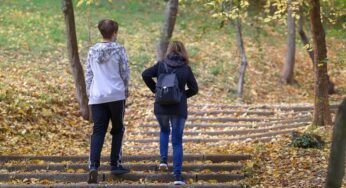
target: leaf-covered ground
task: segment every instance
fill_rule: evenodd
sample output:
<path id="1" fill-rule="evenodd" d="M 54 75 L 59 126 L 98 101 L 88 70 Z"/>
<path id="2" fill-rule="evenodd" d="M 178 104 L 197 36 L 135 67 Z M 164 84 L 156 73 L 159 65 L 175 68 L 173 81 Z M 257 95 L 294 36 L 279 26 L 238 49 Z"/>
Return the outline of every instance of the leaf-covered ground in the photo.
<path id="1" fill-rule="evenodd" d="M 283 137 L 274 142 L 261 144 L 251 145 L 246 146 L 253 150 L 249 152 L 253 153 L 254 159 L 249 165 L 249 167 L 253 167 L 252 172 L 253 176 L 247 179 L 247 183 L 253 187 L 294 187 L 298 188 L 303 187 L 324 187 L 324 185 L 327 169 L 331 136 L 330 134 L 332 130 L 329 128 L 320 128 L 314 131 L 315 133 L 320 135 L 327 141 L 327 145 L 321 149 L 307 149 L 295 148 L 290 146 L 291 141 L 289 137 Z M 344 182 L 343 187 L 346 187 L 346 182 L 344 177 Z"/>
<path id="2" fill-rule="evenodd" d="M 63 17 L 60 11 L 60 1 L 51 1 L 35 0 L 21 1 L 3 0 L 0 10 L 0 155 L 16 154 L 35 155 L 88 155 L 89 139 L 92 125 L 79 117 L 78 107 L 76 102 L 72 77 L 66 54 Z M 95 26 L 99 19 L 106 17 L 117 19 L 120 24 L 119 41 L 124 44 L 129 54 L 132 72 L 131 89 L 131 96 L 127 104 L 126 117 L 127 134 L 131 134 L 131 129 L 139 124 L 152 113 L 152 95 L 140 79 L 140 72 L 145 68 L 155 63 L 155 50 L 164 6 L 163 1 L 131 1 L 119 0 L 111 4 L 104 2 L 97 6 L 76 8 L 76 23 L 81 57 L 84 63 L 85 55 L 89 46 L 100 39 Z M 234 93 L 236 87 L 239 63 L 234 30 L 228 27 L 219 29 L 219 25 L 198 7 L 188 7 L 181 7 L 175 30 L 174 38 L 185 42 L 191 58 L 191 65 L 200 85 L 200 94 L 191 100 L 190 104 L 221 103 L 231 104 L 235 102 Z M 254 35 L 255 29 L 249 26 L 244 26 L 245 41 L 249 64 L 247 71 L 244 101 L 248 103 L 313 103 L 313 75 L 311 61 L 300 43 L 298 43 L 295 73 L 298 85 L 286 86 L 280 83 L 280 72 L 285 58 L 285 33 L 279 32 L 285 26 L 263 26 L 258 34 Z M 247 164 L 252 175 L 245 183 L 260 187 L 322 187 L 328 158 L 329 145 L 321 150 L 311 149 L 305 150 L 288 147 L 288 137 L 271 143 L 231 143 L 226 147 L 185 147 L 187 152 L 216 153 L 250 153 L 255 158 Z M 327 40 L 330 78 L 336 83 L 337 93 L 331 97 L 331 101 L 340 101 L 346 92 L 345 45 L 345 35 L 333 35 L 335 28 L 327 28 Z M 319 132 L 328 142 L 330 138 L 331 128 Z M 123 149 L 126 154 L 142 153 L 147 151 L 135 150 L 130 147 Z M 105 147 L 104 154 L 109 152 L 109 141 Z M 90 30 L 91 41 L 88 41 Z"/>

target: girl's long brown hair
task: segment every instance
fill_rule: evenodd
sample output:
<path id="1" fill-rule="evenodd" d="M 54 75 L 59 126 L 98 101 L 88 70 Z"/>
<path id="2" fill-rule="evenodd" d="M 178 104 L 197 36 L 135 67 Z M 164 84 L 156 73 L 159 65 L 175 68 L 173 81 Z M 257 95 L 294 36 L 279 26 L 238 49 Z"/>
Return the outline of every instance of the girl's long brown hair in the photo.
<path id="1" fill-rule="evenodd" d="M 185 47 L 183 43 L 179 41 L 171 41 L 169 44 L 166 54 L 166 56 L 167 56 L 172 53 L 174 53 L 178 54 L 184 58 L 185 59 L 185 63 L 188 64 L 189 62 L 188 54 Z"/>

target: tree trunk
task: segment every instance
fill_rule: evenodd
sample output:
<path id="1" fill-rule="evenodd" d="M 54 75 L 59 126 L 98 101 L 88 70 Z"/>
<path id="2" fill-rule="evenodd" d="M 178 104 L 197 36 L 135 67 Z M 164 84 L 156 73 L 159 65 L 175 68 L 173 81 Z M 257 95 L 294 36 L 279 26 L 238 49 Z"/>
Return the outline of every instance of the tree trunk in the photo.
<path id="1" fill-rule="evenodd" d="M 241 64 L 239 72 L 239 77 L 237 89 L 237 96 L 238 98 L 242 98 L 243 94 L 243 90 L 245 75 L 247 64 L 247 59 L 245 50 L 244 45 L 242 34 L 241 19 L 239 18 L 237 18 L 235 25 L 237 33 L 237 43 L 238 49 L 240 54 Z"/>
<path id="2" fill-rule="evenodd" d="M 335 125 L 333 129 L 333 136 L 331 148 L 329 161 L 327 178 L 325 187 L 328 188 L 340 188 L 342 184 L 343 176 L 344 178 L 345 161 L 346 139 L 346 98 L 339 107 L 338 112 L 336 118 Z"/>
<path id="3" fill-rule="evenodd" d="M 242 27 L 241 20 L 239 12 L 241 8 L 240 5 L 240 0 L 238 0 L 236 6 L 237 4 L 238 12 L 238 16 L 235 21 L 236 22 L 232 22 L 232 20 L 230 20 L 228 21 L 232 24 L 229 24 L 234 26 L 236 30 L 236 33 L 237 47 L 239 51 L 239 55 L 240 57 L 241 63 L 239 71 L 239 77 L 237 89 L 237 96 L 238 100 L 241 100 L 243 96 L 243 91 L 245 79 L 245 74 L 248 62 L 247 63 L 246 51 L 245 53 L 244 43 L 242 35 Z M 228 2 L 224 1 L 222 5 L 222 8 L 228 11 L 230 11 L 233 5 L 233 0 L 232 0 Z"/>
<path id="4" fill-rule="evenodd" d="M 321 126 L 326 125 L 331 125 L 331 116 L 329 107 L 328 88 L 328 84 L 327 77 L 328 79 L 327 70 L 327 50 L 326 45 L 325 34 L 323 26 L 321 22 L 320 7 L 319 0 L 310 0 L 311 4 L 310 16 L 311 30 L 313 38 L 314 59 L 315 83 L 315 94 L 314 115 L 313 124 Z"/>
<path id="5" fill-rule="evenodd" d="M 77 41 L 75 26 L 74 14 L 72 0 L 61 0 L 62 6 L 62 10 L 64 14 L 65 21 L 66 27 L 66 32 L 68 52 L 69 60 L 71 67 L 74 80 L 76 89 L 76 97 L 80 107 L 80 111 L 82 116 L 85 120 L 89 120 L 90 115 L 89 111 L 88 100 L 86 92 L 86 88 L 83 70 L 79 57 Z"/>
<path id="6" fill-rule="evenodd" d="M 306 34 L 303 27 L 304 23 L 303 22 L 303 18 L 302 9 L 300 12 L 300 17 L 298 23 L 298 32 L 300 36 L 301 40 L 303 44 L 303 45 L 307 47 L 307 49 L 306 49 L 308 53 L 312 63 L 314 64 L 314 53 L 313 49 L 312 49 L 310 44 L 309 39 Z M 329 76 L 327 76 L 328 84 L 328 94 L 334 94 L 335 92 L 335 87 L 334 89 L 335 84 L 329 79 Z"/>
<path id="7" fill-rule="evenodd" d="M 282 81 L 287 84 L 292 84 L 294 81 L 294 75 L 295 55 L 296 46 L 295 41 L 295 19 L 293 16 L 292 4 L 292 0 L 288 0 L 288 7 L 287 26 L 288 30 L 287 37 L 287 48 L 286 61 L 284 65 L 282 76 Z"/>
<path id="8" fill-rule="evenodd" d="M 178 5 L 179 1 L 177 0 L 169 0 L 166 5 L 165 14 L 165 20 L 163 25 L 161 29 L 161 33 L 160 40 L 158 44 L 157 51 L 157 60 L 160 60 L 164 58 L 168 47 L 168 45 L 173 33 L 177 15 L 178 11 Z"/>
<path id="9" fill-rule="evenodd" d="M 306 49 L 313 64 L 314 64 L 314 53 L 312 47 L 311 47 L 309 39 L 306 34 L 303 27 L 304 24 L 303 19 L 303 15 L 301 10 L 299 21 L 298 19 L 298 32 L 301 40 L 304 46 L 307 47 Z"/>

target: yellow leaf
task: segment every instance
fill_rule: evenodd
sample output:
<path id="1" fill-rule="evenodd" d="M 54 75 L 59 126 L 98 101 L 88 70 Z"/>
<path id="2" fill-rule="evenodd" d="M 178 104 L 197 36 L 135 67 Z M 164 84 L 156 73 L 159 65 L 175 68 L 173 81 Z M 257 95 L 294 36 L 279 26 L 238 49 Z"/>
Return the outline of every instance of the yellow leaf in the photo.
<path id="1" fill-rule="evenodd" d="M 83 169 L 77 169 L 76 172 L 79 173 L 84 173 L 87 172 Z"/>
<path id="2" fill-rule="evenodd" d="M 45 185 L 50 184 L 52 183 L 50 181 L 45 179 L 46 180 L 41 180 L 40 183 L 43 184 L 47 184 Z"/>
<path id="3" fill-rule="evenodd" d="M 44 164 L 44 161 L 42 160 L 32 160 L 31 162 L 34 164 Z"/>
<path id="4" fill-rule="evenodd" d="M 265 18 L 264 21 L 266 23 L 270 22 L 272 20 L 269 18 Z"/>
<path id="5" fill-rule="evenodd" d="M 87 3 L 85 4 L 89 5 L 93 3 L 93 0 L 87 0 Z"/>
<path id="6" fill-rule="evenodd" d="M 246 163 L 246 166 L 249 168 L 253 168 L 254 164 L 254 162 L 252 161 L 250 161 Z"/>
<path id="7" fill-rule="evenodd" d="M 219 183 L 218 182 L 217 180 L 208 180 L 208 183 L 215 184 Z"/>
<path id="8" fill-rule="evenodd" d="M 79 0 L 77 4 L 77 7 L 80 7 L 84 2 L 84 0 Z"/>
<path id="9" fill-rule="evenodd" d="M 75 173 L 75 170 L 73 169 L 67 169 L 66 172 L 69 173 Z"/>

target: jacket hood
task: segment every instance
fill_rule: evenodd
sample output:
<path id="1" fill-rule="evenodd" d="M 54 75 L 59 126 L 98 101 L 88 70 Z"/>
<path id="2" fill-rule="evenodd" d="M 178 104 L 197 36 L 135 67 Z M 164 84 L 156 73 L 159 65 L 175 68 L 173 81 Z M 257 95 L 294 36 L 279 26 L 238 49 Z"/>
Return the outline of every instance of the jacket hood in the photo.
<path id="1" fill-rule="evenodd" d="M 185 65 L 186 65 L 186 61 L 184 57 L 176 53 L 170 53 L 172 54 L 168 54 L 166 58 L 164 59 L 165 63 L 167 63 L 169 66 L 174 67 L 179 67 Z"/>
<path id="2" fill-rule="evenodd" d="M 91 49 L 92 53 L 94 57 L 93 57 L 95 61 L 96 62 L 100 64 L 108 62 L 111 57 L 115 57 L 113 55 L 117 53 L 118 53 L 122 46 L 120 44 L 113 42 L 104 42 L 102 43 L 98 43 L 94 45 Z"/>

